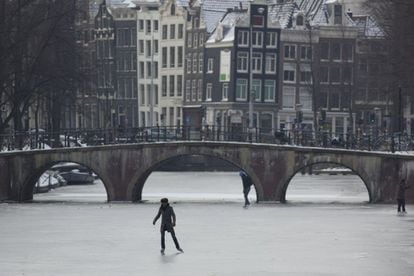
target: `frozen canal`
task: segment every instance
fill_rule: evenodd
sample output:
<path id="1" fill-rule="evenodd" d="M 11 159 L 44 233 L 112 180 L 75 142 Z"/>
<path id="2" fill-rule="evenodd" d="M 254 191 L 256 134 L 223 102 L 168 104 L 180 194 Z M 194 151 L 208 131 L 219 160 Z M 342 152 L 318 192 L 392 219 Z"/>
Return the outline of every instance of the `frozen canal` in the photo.
<path id="1" fill-rule="evenodd" d="M 24 204 L 0 204 L 0 275 L 213 275 L 414 275 L 414 220 L 411 213 L 404 217 L 396 216 L 395 205 L 367 205 L 368 195 L 361 181 L 356 176 L 296 176 L 292 181 L 287 194 L 288 204 L 254 204 L 248 209 L 243 209 L 240 178 L 234 173 L 199 173 L 195 172 L 167 173 L 158 172 L 151 175 L 143 191 L 144 204 L 105 204 L 106 195 L 102 184 L 63 187 L 48 193 L 34 196 L 36 203 Z M 159 224 L 152 226 L 152 220 L 158 209 L 159 197 L 169 196 L 177 215 L 176 233 L 185 254 L 177 254 L 170 237 L 166 237 L 166 253 L 163 257 L 159 252 Z M 414 212 L 414 206 L 410 205 L 407 210 Z M 254 201 L 254 189 L 250 195 Z"/>

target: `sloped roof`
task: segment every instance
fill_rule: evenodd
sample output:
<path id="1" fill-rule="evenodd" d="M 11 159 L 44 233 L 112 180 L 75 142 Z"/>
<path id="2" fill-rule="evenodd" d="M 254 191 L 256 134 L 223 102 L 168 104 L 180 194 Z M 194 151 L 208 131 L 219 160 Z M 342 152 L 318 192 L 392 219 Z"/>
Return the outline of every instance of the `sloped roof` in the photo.
<path id="1" fill-rule="evenodd" d="M 211 36 L 208 38 L 207 43 L 211 43 L 219 41 L 224 42 L 233 41 L 235 37 L 235 28 L 238 22 L 241 20 L 248 18 L 247 12 L 246 10 L 240 11 L 242 10 L 237 10 L 227 13 L 217 24 L 217 26 Z"/>
<path id="2" fill-rule="evenodd" d="M 377 38 L 384 37 L 384 34 L 382 30 L 371 16 L 367 16 L 365 15 L 363 16 L 354 16 L 353 19 L 356 25 L 359 29 L 360 34 L 369 38 Z"/>
<path id="3" fill-rule="evenodd" d="M 269 7 L 269 13 L 268 11 L 270 21 L 273 22 L 279 22 L 281 28 L 287 28 L 291 25 L 291 21 L 294 10 L 295 12 L 296 4 L 292 1 L 288 1 L 290 2 L 286 2 L 273 4 Z"/>
<path id="4" fill-rule="evenodd" d="M 205 23 L 206 27 L 208 33 L 212 33 L 217 25 L 217 24 L 223 17 L 226 13 L 228 8 L 236 8 L 234 7 L 240 8 L 240 4 L 245 10 L 249 5 L 249 0 L 204 0 L 202 3 L 201 16 Z"/>

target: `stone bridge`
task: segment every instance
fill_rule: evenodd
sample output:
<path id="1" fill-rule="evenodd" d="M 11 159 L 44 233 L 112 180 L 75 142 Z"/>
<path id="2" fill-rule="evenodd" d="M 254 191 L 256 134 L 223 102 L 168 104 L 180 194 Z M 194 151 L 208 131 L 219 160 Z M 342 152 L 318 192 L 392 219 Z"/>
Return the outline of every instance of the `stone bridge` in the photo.
<path id="1" fill-rule="evenodd" d="M 400 178 L 406 178 L 410 185 L 414 180 L 414 156 L 373 152 L 287 146 L 277 145 L 222 142 L 167 142 L 159 143 L 112 145 L 91 147 L 7 152 L 0 153 L 0 200 L 16 201 L 20 202 L 29 201 L 33 198 L 33 189 L 37 180 L 43 172 L 55 164 L 61 162 L 76 162 L 92 169 L 103 181 L 107 194 L 108 201 L 129 201 L 133 202 L 141 200 L 142 191 L 148 176 L 164 162 L 183 155 L 203 155 L 223 159 L 244 170 L 252 177 L 256 189 L 258 202 L 273 201 L 285 202 L 286 192 L 291 178 L 299 171 L 309 166 L 320 163 L 333 163 L 349 168 L 361 178 L 365 185 L 372 203 L 386 202 L 394 202 L 396 186 Z M 414 202 L 414 187 L 407 192 L 407 202 Z"/>

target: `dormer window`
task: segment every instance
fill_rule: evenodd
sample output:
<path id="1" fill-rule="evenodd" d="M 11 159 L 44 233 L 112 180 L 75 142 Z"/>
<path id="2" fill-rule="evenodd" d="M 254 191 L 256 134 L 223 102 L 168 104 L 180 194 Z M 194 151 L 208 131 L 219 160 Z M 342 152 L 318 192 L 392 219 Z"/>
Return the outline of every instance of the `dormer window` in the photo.
<path id="1" fill-rule="evenodd" d="M 334 8 L 334 24 L 342 24 L 342 5 L 335 5 Z"/>
<path id="2" fill-rule="evenodd" d="M 175 11 L 175 6 L 173 3 L 171 6 L 171 15 L 175 15 L 176 9 Z"/>
<path id="3" fill-rule="evenodd" d="M 253 15 L 252 18 L 252 25 L 254 26 L 263 27 L 264 25 L 264 17 L 260 15 Z"/>
<path id="4" fill-rule="evenodd" d="M 298 15 L 296 19 L 296 25 L 299 26 L 303 26 L 304 24 L 304 19 L 302 15 Z"/>

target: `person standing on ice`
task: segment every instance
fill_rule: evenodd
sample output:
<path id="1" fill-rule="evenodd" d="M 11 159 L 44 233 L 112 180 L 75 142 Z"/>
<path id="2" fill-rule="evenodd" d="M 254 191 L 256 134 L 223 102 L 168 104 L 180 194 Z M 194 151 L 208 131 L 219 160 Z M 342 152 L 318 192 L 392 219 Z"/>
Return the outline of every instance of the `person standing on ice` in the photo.
<path id="1" fill-rule="evenodd" d="M 405 206 L 405 190 L 409 189 L 410 188 L 406 183 L 405 179 L 402 179 L 399 184 L 397 192 L 398 213 L 399 214 L 400 214 L 402 210 L 402 214 L 404 214 L 406 213 Z"/>
<path id="2" fill-rule="evenodd" d="M 160 199 L 161 205 L 157 214 L 153 221 L 153 225 L 155 225 L 158 219 L 161 217 L 161 223 L 160 227 L 161 237 L 161 253 L 163 254 L 165 250 L 165 233 L 166 231 L 170 232 L 173 240 L 175 244 L 177 250 L 183 253 L 184 252 L 181 248 L 176 237 L 175 233 L 174 228 L 176 224 L 176 216 L 173 209 L 169 204 L 168 202 L 168 198 L 163 198 L 161 200 Z"/>
<path id="3" fill-rule="evenodd" d="M 239 174 L 242 179 L 243 187 L 243 191 L 245 203 L 244 207 L 247 208 L 250 204 L 249 200 L 248 199 L 248 195 L 253 184 L 252 180 L 251 179 L 244 170 L 240 170 Z"/>

